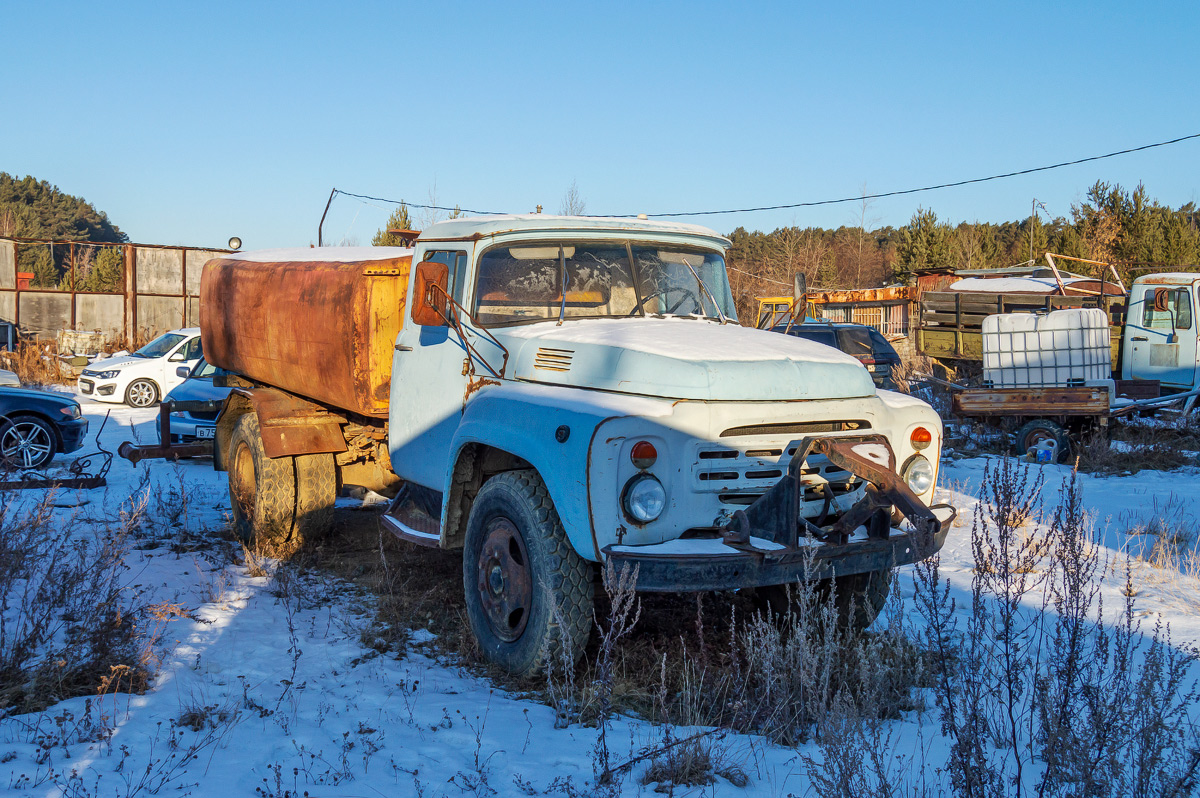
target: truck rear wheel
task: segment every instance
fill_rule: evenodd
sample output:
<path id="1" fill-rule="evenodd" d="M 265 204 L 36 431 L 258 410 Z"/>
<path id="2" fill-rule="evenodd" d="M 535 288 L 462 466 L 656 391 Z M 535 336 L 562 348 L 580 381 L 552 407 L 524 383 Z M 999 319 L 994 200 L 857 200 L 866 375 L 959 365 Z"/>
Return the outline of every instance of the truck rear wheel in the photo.
<path id="1" fill-rule="evenodd" d="M 891 568 L 821 580 L 816 585 L 815 596 L 818 606 L 828 597 L 830 589 L 834 592 L 834 602 L 839 624 L 843 629 L 857 633 L 868 628 L 882 610 L 890 593 L 893 573 Z M 758 588 L 757 593 L 762 605 L 775 616 L 785 618 L 791 613 L 797 611 L 797 588 L 793 585 L 775 585 Z"/>
<path id="2" fill-rule="evenodd" d="M 333 454 L 315 454 L 299 455 L 294 458 L 295 482 L 295 512 L 293 536 L 297 544 L 322 538 L 328 534 L 333 522 L 333 509 L 337 494 L 337 475 Z"/>
<path id="3" fill-rule="evenodd" d="M 567 650 L 575 661 L 581 656 L 590 631 L 593 590 L 590 565 L 573 550 L 544 483 L 534 470 L 518 470 L 497 475 L 483 484 L 473 503 L 468 520 L 463 559 L 464 590 L 469 621 L 484 657 L 518 677 L 531 677 L 542 671 L 548 658 L 556 660 Z"/>
<path id="4" fill-rule="evenodd" d="M 291 543 L 296 504 L 295 485 L 295 472 L 292 457 L 270 458 L 266 456 L 262 442 L 257 414 L 249 411 L 239 418 L 232 433 L 228 466 L 229 488 L 234 530 L 241 540 L 279 546 Z"/>

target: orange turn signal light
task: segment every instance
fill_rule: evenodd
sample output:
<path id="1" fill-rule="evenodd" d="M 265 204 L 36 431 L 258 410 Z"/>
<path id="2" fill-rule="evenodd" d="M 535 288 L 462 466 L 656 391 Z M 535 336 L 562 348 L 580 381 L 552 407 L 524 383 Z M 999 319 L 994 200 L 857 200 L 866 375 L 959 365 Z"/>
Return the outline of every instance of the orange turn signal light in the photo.
<path id="1" fill-rule="evenodd" d="M 631 461 L 637 468 L 643 470 L 649 468 L 654 465 L 657 459 L 657 452 L 653 444 L 648 441 L 640 441 L 632 447 L 630 455 Z"/>
<path id="2" fill-rule="evenodd" d="M 911 444 L 915 450 L 922 450 L 928 447 L 932 442 L 932 435 L 930 431 L 923 427 L 917 427 L 912 432 L 910 439 Z"/>

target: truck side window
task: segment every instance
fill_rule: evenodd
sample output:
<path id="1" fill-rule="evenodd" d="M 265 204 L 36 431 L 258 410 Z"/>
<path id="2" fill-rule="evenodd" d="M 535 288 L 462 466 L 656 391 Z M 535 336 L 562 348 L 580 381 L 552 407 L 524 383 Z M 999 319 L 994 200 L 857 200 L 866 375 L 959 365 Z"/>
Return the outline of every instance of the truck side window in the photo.
<path id="1" fill-rule="evenodd" d="M 448 293 L 453 299 L 461 304 L 463 299 L 462 290 L 466 272 L 467 258 L 466 252 L 460 251 L 431 251 L 425 253 L 424 260 L 446 264 L 449 269 L 449 278 Z"/>
<path id="2" fill-rule="evenodd" d="M 1142 327 L 1183 330 L 1192 329 L 1192 306 L 1189 291 L 1185 289 L 1152 288 L 1144 293 Z"/>

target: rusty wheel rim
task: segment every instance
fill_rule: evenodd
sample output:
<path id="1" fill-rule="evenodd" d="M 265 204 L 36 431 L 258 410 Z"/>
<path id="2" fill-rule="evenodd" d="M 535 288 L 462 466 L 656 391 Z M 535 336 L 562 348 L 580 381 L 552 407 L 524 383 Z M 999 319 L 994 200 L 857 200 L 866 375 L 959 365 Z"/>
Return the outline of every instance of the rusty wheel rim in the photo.
<path id="1" fill-rule="evenodd" d="M 1052 432 L 1042 429 L 1037 429 L 1026 435 L 1024 445 L 1025 450 L 1036 446 L 1044 441 L 1051 440 L 1057 442 L 1057 438 Z"/>
<path id="2" fill-rule="evenodd" d="M 517 640 L 524 630 L 532 607 L 532 582 L 525 545 L 515 525 L 508 518 L 500 517 L 489 522 L 478 562 L 477 577 L 477 588 L 484 614 L 493 633 L 502 640 L 509 642 Z"/>
<path id="3" fill-rule="evenodd" d="M 256 477 L 254 467 L 253 456 L 247 445 L 241 443 L 235 451 L 232 464 L 231 472 L 234 488 L 232 500 L 236 503 L 244 518 L 248 518 L 252 515 L 251 510 L 256 492 Z"/>

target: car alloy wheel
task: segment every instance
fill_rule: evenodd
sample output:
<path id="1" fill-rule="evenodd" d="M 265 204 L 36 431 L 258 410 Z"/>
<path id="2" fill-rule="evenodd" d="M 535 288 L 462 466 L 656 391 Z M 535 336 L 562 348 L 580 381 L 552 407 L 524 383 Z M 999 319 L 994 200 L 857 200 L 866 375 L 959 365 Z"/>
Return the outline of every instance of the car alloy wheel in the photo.
<path id="1" fill-rule="evenodd" d="M 137 380 L 128 387 L 126 394 L 126 402 L 131 406 L 140 408 L 152 406 L 157 399 L 157 391 L 153 383 L 147 380 Z"/>
<path id="2" fill-rule="evenodd" d="M 54 443 L 53 434 L 43 421 L 27 418 L 7 423 L 0 434 L 0 453 L 5 463 L 13 467 L 24 469 L 39 468 L 49 462 L 54 456 Z"/>

